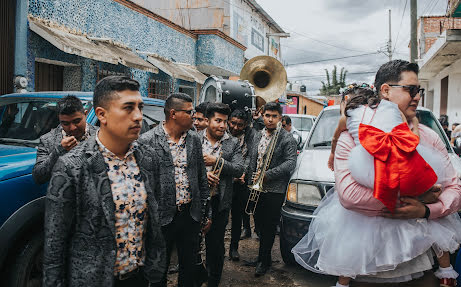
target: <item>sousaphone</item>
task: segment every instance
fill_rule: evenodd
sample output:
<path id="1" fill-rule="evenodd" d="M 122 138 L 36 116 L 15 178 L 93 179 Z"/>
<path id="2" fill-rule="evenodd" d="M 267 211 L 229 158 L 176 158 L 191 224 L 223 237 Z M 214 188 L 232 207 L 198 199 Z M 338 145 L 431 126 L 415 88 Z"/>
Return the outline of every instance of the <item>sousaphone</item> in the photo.
<path id="1" fill-rule="evenodd" d="M 240 79 L 249 82 L 254 88 L 256 99 L 256 106 L 259 107 L 263 105 L 267 102 L 271 102 L 280 98 L 285 91 L 287 82 L 287 76 L 286 71 L 282 64 L 276 59 L 270 56 L 256 56 L 245 63 L 245 64 L 240 73 Z"/>

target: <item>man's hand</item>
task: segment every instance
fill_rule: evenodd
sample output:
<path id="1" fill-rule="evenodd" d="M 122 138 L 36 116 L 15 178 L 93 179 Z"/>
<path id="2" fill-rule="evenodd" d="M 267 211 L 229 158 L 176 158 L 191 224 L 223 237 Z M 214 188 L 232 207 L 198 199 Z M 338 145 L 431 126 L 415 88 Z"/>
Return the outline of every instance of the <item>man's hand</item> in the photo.
<path id="1" fill-rule="evenodd" d="M 67 151 L 69 151 L 76 146 L 77 146 L 78 142 L 74 136 L 70 136 L 70 137 L 63 138 L 61 142 L 61 146 Z"/>
<path id="2" fill-rule="evenodd" d="M 437 202 L 440 195 L 442 191 L 442 187 L 440 184 L 436 184 L 428 190 L 423 194 L 418 197 L 419 200 L 424 203 L 428 204 Z"/>
<path id="3" fill-rule="evenodd" d="M 234 182 L 241 184 L 244 184 L 245 182 L 245 174 L 241 174 L 243 175 L 239 178 L 234 178 Z"/>
<path id="4" fill-rule="evenodd" d="M 219 177 L 218 177 L 212 172 L 207 172 L 208 185 L 209 184 L 211 186 L 217 186 L 219 183 Z"/>
<path id="5" fill-rule="evenodd" d="M 405 205 L 395 208 L 393 215 L 388 209 L 383 209 L 380 215 L 387 218 L 402 219 L 409 219 L 424 218 L 425 212 L 425 205 L 415 198 L 411 197 L 403 197 L 399 200 Z"/>
<path id="6" fill-rule="evenodd" d="M 203 155 L 204 161 L 206 166 L 211 166 L 215 165 L 217 158 L 215 156 L 207 155 L 209 154 L 205 154 Z"/>
<path id="7" fill-rule="evenodd" d="M 206 223 L 202 228 L 201 230 L 203 235 L 206 235 L 208 231 L 209 231 L 211 227 L 212 221 L 211 219 L 207 218 L 207 222 Z"/>

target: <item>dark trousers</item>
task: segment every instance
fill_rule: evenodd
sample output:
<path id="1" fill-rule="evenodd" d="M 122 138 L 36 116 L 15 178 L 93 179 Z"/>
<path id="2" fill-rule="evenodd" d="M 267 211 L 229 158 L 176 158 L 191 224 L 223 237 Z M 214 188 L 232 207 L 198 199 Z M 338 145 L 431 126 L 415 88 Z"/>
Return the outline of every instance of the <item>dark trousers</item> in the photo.
<path id="1" fill-rule="evenodd" d="M 273 193 L 269 192 L 267 193 L 261 193 L 258 202 L 255 213 L 255 220 L 260 233 L 258 260 L 267 266 L 271 266 L 271 251 L 275 238 L 277 225 L 280 219 L 280 212 L 284 199 L 284 193 Z"/>
<path id="2" fill-rule="evenodd" d="M 189 205 L 183 210 L 177 212 L 172 222 L 167 225 L 162 227 L 162 232 L 166 242 L 167 252 L 167 266 L 169 266 L 170 258 L 174 244 L 176 244 L 179 264 L 178 285 L 180 287 L 187 286 L 193 286 L 194 272 L 198 249 L 198 243 L 200 227 L 200 223 L 195 221 L 190 214 Z M 167 272 L 166 270 L 162 283 L 166 287 L 167 281 Z"/>
<path id="3" fill-rule="evenodd" d="M 225 230 L 228 222 L 229 212 L 228 208 L 222 211 L 218 211 L 219 204 L 219 200 L 218 196 L 214 196 L 211 200 L 212 216 L 212 224 L 210 229 L 206 235 L 205 239 L 206 247 L 206 263 L 209 274 L 208 287 L 218 286 L 221 278 L 224 262 L 224 257 L 225 251 L 224 240 Z"/>
<path id="4" fill-rule="evenodd" d="M 231 213 L 232 226 L 231 229 L 231 243 L 230 247 L 233 248 L 238 249 L 239 239 L 240 241 L 242 223 L 243 221 L 243 227 L 248 230 L 250 230 L 250 219 L 249 215 L 245 213 L 245 209 L 248 198 L 248 187 L 244 184 L 234 183 L 233 188 L 233 195 Z"/>

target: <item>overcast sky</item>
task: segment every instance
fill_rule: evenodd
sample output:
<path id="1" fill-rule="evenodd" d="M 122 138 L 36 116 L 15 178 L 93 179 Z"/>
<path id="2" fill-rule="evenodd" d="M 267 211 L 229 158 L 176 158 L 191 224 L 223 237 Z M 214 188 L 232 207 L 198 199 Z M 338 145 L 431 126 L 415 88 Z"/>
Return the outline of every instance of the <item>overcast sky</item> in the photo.
<path id="1" fill-rule="evenodd" d="M 294 64 L 312 61 L 371 53 L 381 50 L 385 50 L 389 36 L 388 27 L 388 10 L 391 9 L 392 45 L 395 49 L 393 59 L 409 59 L 410 19 L 410 0 L 266 0 L 256 0 L 264 9 L 291 37 L 282 40 L 281 46 L 283 59 L 287 67 L 288 78 L 292 81 L 297 80 L 306 85 L 309 95 L 318 94 L 321 85 L 320 81 L 325 80 L 325 69 L 331 70 L 335 64 L 338 68 L 345 67 L 349 73 L 346 79 L 346 83 L 357 82 L 366 82 L 371 84 L 374 79 L 374 74 L 382 63 L 388 61 L 388 56 L 382 53 L 338 60 L 298 65 Z M 418 0 L 418 15 L 445 15 L 448 0 Z M 366 74 L 357 74 L 364 72 L 374 72 Z"/>

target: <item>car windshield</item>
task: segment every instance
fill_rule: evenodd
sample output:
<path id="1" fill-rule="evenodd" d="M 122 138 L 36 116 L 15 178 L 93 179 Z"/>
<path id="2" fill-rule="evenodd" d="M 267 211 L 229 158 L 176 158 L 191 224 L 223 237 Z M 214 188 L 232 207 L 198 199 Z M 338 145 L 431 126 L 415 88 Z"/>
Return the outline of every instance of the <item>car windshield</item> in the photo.
<path id="1" fill-rule="evenodd" d="M 292 124 L 297 130 L 302 131 L 310 131 L 313 125 L 313 121 L 311 118 L 299 117 L 290 116 L 292 121 Z"/>
<path id="2" fill-rule="evenodd" d="M 313 131 L 310 139 L 308 144 L 306 145 L 306 149 L 319 148 L 330 148 L 333 135 L 340 117 L 339 110 L 335 109 L 330 110 L 326 110 L 319 116 L 318 122 Z M 430 111 L 417 110 L 417 114 L 418 120 L 423 124 L 427 126 L 437 133 L 440 138 L 445 145 L 448 152 L 451 153 L 452 151 L 450 145 L 436 119 Z"/>
<path id="3" fill-rule="evenodd" d="M 0 104 L 0 143 L 8 144 L 9 143 L 29 145 L 36 145 L 40 137 L 54 128 L 58 126 L 59 122 L 56 109 L 57 103 L 56 99 L 23 99 L 4 99 Z M 85 109 L 89 109 L 90 107 L 88 102 L 83 102 Z"/>
<path id="4" fill-rule="evenodd" d="M 419 122 L 427 126 L 437 133 L 440 138 L 445 145 L 448 152 L 451 153 L 452 151 L 450 144 L 446 138 L 444 132 L 440 126 L 437 119 L 435 118 L 433 114 L 429 111 L 417 110 L 417 115 Z"/>
<path id="5" fill-rule="evenodd" d="M 335 109 L 331 110 L 324 110 L 318 119 L 315 127 L 310 138 L 309 142 L 306 146 L 306 149 L 319 148 L 330 148 L 333 135 L 338 123 L 340 116 L 339 110 Z"/>

